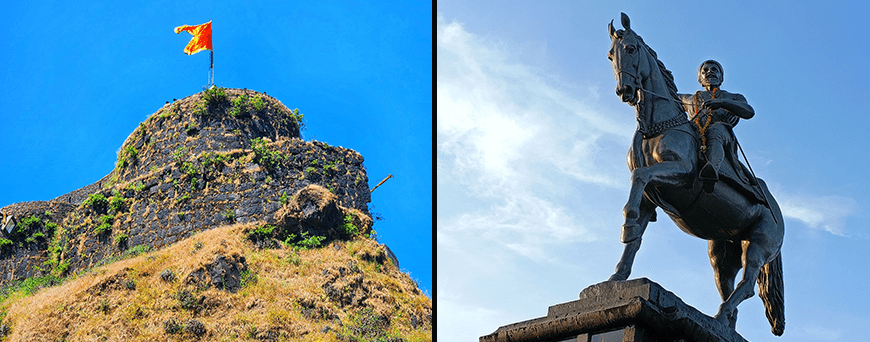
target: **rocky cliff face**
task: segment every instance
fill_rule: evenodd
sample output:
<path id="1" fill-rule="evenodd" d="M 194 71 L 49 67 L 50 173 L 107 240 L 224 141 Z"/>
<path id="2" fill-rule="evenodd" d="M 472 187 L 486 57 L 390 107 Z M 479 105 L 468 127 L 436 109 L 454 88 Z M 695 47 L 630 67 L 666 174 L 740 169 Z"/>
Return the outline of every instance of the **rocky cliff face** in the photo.
<path id="1" fill-rule="evenodd" d="M 89 267 L 133 248 L 161 248 L 201 231 L 228 224 L 255 222 L 283 224 L 282 239 L 293 236 L 299 240 L 303 233 L 322 236 L 327 240 L 347 238 L 347 234 L 326 226 L 318 228 L 308 218 L 312 213 L 275 215 L 284 207 L 291 204 L 303 209 L 316 207 L 309 204 L 292 202 L 306 187 L 327 191 L 336 204 L 330 219 L 352 223 L 364 233 L 371 227 L 367 204 L 370 198 L 362 156 L 354 151 L 317 142 L 307 142 L 300 139 L 301 114 L 284 106 L 281 102 L 265 94 L 249 90 L 216 88 L 166 105 L 140 124 L 126 140 L 119 150 L 115 169 L 98 182 L 49 201 L 17 203 L 0 209 L 6 228 L 12 228 L 0 241 L 0 283 L 51 273 L 60 276 Z"/>

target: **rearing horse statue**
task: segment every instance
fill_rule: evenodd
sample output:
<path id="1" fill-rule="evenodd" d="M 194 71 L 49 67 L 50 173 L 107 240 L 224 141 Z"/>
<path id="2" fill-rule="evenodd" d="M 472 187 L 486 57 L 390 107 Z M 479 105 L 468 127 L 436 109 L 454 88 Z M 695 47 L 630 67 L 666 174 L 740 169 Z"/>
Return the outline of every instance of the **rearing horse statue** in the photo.
<path id="1" fill-rule="evenodd" d="M 628 16 L 623 13 L 621 19 L 624 30 L 614 30 L 612 20 L 608 28 L 612 42 L 608 55 L 617 79 L 616 93 L 625 102 L 635 107 L 638 126 L 628 153 L 628 165 L 631 172 L 631 188 L 628 201 L 623 210 L 625 219 L 621 239 L 626 246 L 611 280 L 624 280 L 628 278 L 647 223 L 656 220 L 656 207 L 662 208 L 679 228 L 688 234 L 708 240 L 708 250 L 717 286 L 723 301 L 714 319 L 732 328 L 736 325 L 737 305 L 754 295 L 753 282 L 758 282 L 759 291 L 773 334 L 780 336 L 784 330 L 784 312 L 781 249 L 784 233 L 784 224 L 780 208 L 761 179 L 756 180 L 766 201 L 750 197 L 726 182 L 719 182 L 712 193 L 705 192 L 697 176 L 699 169 L 699 132 L 689 121 L 680 103 L 672 76 L 655 54 L 631 28 Z M 735 278 L 742 267 L 744 275 L 735 288 Z"/>

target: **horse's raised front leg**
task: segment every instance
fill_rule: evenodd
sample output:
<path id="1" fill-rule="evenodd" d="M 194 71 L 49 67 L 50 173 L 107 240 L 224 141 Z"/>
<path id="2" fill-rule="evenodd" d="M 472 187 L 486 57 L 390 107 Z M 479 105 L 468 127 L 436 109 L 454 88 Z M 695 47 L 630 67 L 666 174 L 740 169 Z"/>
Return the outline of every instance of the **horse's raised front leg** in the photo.
<path id="1" fill-rule="evenodd" d="M 682 160 L 663 162 L 646 167 L 637 168 L 632 171 L 631 188 L 629 195 L 629 199 L 623 210 L 625 221 L 623 228 L 623 242 L 631 241 L 635 237 L 642 235 L 642 230 L 638 224 L 641 213 L 641 203 L 644 199 L 643 192 L 649 186 L 690 187 L 694 176 L 692 173 L 693 168 L 690 162 Z"/>
<path id="2" fill-rule="evenodd" d="M 636 254 L 640 247 L 642 239 L 642 235 L 650 221 L 655 221 L 655 205 L 648 200 L 644 198 L 641 204 L 640 215 L 636 222 L 637 226 L 639 227 L 639 231 L 627 232 L 623 230 L 621 238 L 622 242 L 625 243 L 625 248 L 621 257 L 616 267 L 615 273 L 607 281 L 617 281 L 626 280 L 630 276 L 633 264 Z M 638 234 L 630 236 L 627 234 Z"/>

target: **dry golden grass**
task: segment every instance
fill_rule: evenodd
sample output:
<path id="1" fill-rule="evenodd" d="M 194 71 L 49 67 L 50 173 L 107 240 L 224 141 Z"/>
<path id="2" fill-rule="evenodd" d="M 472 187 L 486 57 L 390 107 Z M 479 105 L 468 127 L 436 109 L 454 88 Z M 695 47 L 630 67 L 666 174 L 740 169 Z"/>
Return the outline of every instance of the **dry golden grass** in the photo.
<path id="1" fill-rule="evenodd" d="M 389 317 L 389 327 L 385 329 L 386 336 L 401 337 L 408 341 L 431 341 L 432 300 L 422 294 L 410 278 L 390 264 L 367 261 L 384 252 L 383 247 L 368 239 L 336 242 L 329 246 L 312 250 L 295 250 L 291 248 L 256 249 L 244 234 L 256 224 L 238 224 L 205 231 L 166 248 L 97 268 L 59 286 L 44 289 L 30 296 L 15 293 L 0 305 L 7 313 L 4 323 L 12 328 L 5 341 L 147 341 L 192 340 L 215 341 L 264 340 L 337 341 L 340 334 L 361 337 L 355 326 L 364 313 Z M 186 282 L 189 273 L 210 263 L 219 255 L 245 258 L 250 274 L 244 287 L 235 294 L 212 288 L 204 290 Z M 206 332 L 199 337 L 187 329 L 175 334 L 166 333 L 165 324 L 171 319 L 185 327 L 192 319 L 201 322 Z M 193 309 L 184 306 L 177 296 L 184 289 L 200 300 Z M 171 269 L 176 278 L 170 282 L 162 281 L 160 273 Z M 129 290 L 130 281 L 136 286 Z"/>

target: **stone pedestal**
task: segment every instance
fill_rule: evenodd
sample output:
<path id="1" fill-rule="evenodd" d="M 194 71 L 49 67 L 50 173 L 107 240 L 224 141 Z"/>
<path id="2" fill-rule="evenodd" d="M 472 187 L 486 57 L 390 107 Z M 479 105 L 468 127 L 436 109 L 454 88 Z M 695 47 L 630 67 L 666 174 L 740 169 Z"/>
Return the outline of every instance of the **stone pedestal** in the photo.
<path id="1" fill-rule="evenodd" d="M 494 333 L 480 337 L 479 342 L 515 342 L 528 341 L 551 342 L 706 342 L 747 342 L 737 332 L 683 302 L 680 298 L 649 279 L 642 278 L 625 281 L 605 282 L 590 286 L 582 291 L 578 300 L 550 306 L 547 316 L 499 327 Z"/>

